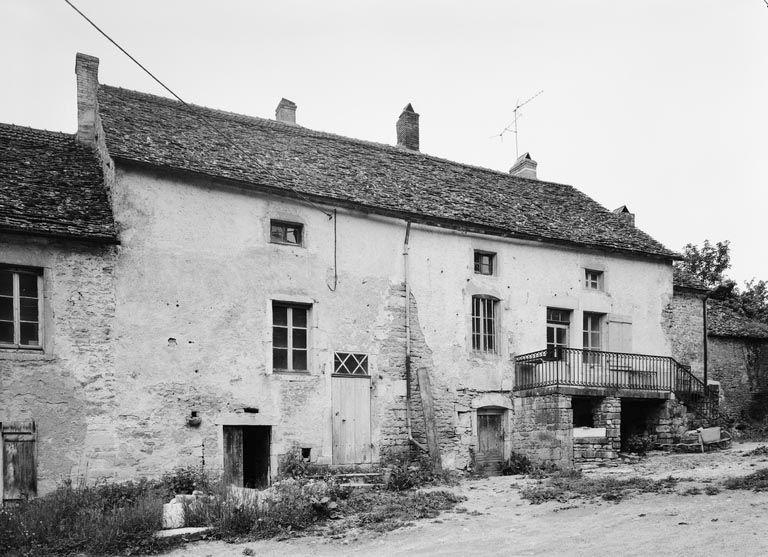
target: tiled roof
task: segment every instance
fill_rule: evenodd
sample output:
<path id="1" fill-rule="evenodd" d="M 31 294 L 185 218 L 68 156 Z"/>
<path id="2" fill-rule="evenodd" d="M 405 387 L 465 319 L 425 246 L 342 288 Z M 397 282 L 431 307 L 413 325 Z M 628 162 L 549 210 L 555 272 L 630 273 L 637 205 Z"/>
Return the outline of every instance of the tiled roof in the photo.
<path id="1" fill-rule="evenodd" d="M 0 124 L 0 231 L 110 242 L 116 241 L 113 217 L 106 193 L 100 163 L 94 151 L 77 143 L 72 135 L 4 124 Z"/>
<path id="2" fill-rule="evenodd" d="M 709 300 L 707 308 L 708 310 L 708 333 L 712 336 L 760 339 L 764 339 L 768 340 L 768 325 L 761 322 L 749 318 L 738 310 L 728 306 L 726 302 L 714 300 Z"/>
<path id="3" fill-rule="evenodd" d="M 454 228 L 466 228 L 496 235 L 526 238 L 671 259 L 678 256 L 572 186 L 521 178 L 504 173 L 457 163 L 401 148 L 352 139 L 266 119 L 256 118 L 200 107 L 188 108 L 174 100 L 108 86 L 99 86 L 99 104 L 108 150 L 117 159 L 193 172 L 235 181 L 279 194 L 294 195 L 290 190 L 308 198 Z M 235 141 L 247 156 L 201 122 L 200 115 L 208 119 Z"/>

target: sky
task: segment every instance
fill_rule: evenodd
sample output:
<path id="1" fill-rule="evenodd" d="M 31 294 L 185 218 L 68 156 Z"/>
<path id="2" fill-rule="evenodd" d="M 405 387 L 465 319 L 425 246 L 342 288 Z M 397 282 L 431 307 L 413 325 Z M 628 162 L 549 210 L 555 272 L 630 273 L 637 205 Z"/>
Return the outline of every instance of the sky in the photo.
<path id="1" fill-rule="evenodd" d="M 762 227 L 768 217 L 768 6 L 764 0 L 445 0 L 325 1 L 72 0 L 75 4 L 186 101 L 240 113 L 271 118 L 282 96 L 298 103 L 297 122 L 306 127 L 389 144 L 395 143 L 395 121 L 409 101 L 420 115 L 420 146 L 425 153 L 507 172 L 516 159 L 514 135 L 497 136 L 512 120 L 516 104 L 544 91 L 519 111 L 518 134 L 520 153 L 529 152 L 538 163 L 539 178 L 576 186 L 611 210 L 625 203 L 636 216 L 636 225 L 670 248 L 680 251 L 687 242 L 731 240 L 732 277 L 739 282 L 753 278 L 768 280 L 768 237 Z M 0 0 L 0 122 L 68 132 L 76 130 L 75 53 L 82 52 L 100 57 L 99 82 L 167 96 L 165 92 L 61 0 Z"/>

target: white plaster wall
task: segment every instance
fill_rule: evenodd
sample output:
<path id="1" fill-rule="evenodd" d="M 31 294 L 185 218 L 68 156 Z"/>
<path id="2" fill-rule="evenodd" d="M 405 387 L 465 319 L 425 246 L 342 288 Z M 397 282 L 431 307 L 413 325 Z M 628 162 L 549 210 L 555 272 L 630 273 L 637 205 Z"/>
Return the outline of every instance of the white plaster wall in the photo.
<path id="1" fill-rule="evenodd" d="M 402 282 L 405 222 L 339 210 L 337 224 L 338 284 L 333 292 L 333 221 L 316 209 L 303 203 L 240 191 L 206 181 L 119 167 L 112 197 L 122 243 L 117 264 L 116 373 L 120 380 L 117 413 L 104 467 L 151 473 L 180 464 L 198 463 L 204 455 L 208 466 L 220 466 L 221 426 L 244 406 L 259 407 L 258 423 L 273 425 L 273 461 L 294 442 L 313 449 L 313 457 L 328 463 L 331 451 L 330 378 L 334 350 L 370 353 L 371 357 L 374 455 L 378 453 L 380 412 L 396 397 L 402 396 L 403 384 L 380 372 L 378 359 L 388 318 L 385 310 L 390 284 Z M 551 305 L 573 309 L 572 346 L 581 346 L 581 311 L 616 313 L 632 318 L 635 352 L 669 355 L 669 346 L 661 326 L 661 314 L 672 293 L 670 264 L 595 254 L 525 242 L 489 238 L 414 225 L 410 241 L 411 283 L 426 344 L 431 350 L 437 385 L 450 391 L 461 388 L 495 390 L 512 388 L 512 355 L 545 348 L 545 307 Z M 271 303 L 271 299 L 312 301 L 310 373 L 304 376 L 271 373 Z M 501 300 L 503 344 L 499 355 L 474 355 L 469 348 L 470 302 L 473 293 L 493 294 Z M 306 247 L 277 246 L 267 242 L 269 218 L 304 222 Z M 473 274 L 473 248 L 498 252 L 499 276 L 484 277 Z M 582 286 L 584 266 L 606 269 L 606 292 L 589 294 Z M 196 429 L 185 426 L 185 416 L 193 409 L 201 413 L 204 423 Z"/>

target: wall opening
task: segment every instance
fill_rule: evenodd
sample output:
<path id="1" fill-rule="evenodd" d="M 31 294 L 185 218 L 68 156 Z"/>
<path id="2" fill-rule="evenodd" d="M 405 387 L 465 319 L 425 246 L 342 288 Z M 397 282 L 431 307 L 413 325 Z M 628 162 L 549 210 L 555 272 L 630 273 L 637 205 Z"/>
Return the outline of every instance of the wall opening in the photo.
<path id="1" fill-rule="evenodd" d="M 647 436 L 656 439 L 657 435 L 656 429 L 662 418 L 665 407 L 663 400 L 653 399 L 641 399 L 621 398 L 621 428 L 620 432 L 621 440 L 621 448 L 625 451 L 629 448 L 630 438 L 638 436 Z"/>
<path id="2" fill-rule="evenodd" d="M 271 430 L 271 426 L 223 426 L 224 442 L 224 475 L 226 483 L 249 488 L 263 488 L 269 485 Z"/>

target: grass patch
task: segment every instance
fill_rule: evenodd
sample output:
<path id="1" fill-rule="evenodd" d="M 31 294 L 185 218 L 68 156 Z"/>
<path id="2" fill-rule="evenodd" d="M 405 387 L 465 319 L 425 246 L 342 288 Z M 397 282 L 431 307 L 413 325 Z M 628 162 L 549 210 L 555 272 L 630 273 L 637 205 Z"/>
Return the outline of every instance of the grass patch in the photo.
<path id="1" fill-rule="evenodd" d="M 756 448 L 741 455 L 745 457 L 762 456 L 768 456 L 768 446 L 764 445 Z"/>
<path id="2" fill-rule="evenodd" d="M 577 471 L 555 473 L 531 486 L 521 489 L 521 496 L 532 504 L 539 504 L 549 501 L 565 502 L 570 500 L 579 498 L 589 500 L 600 499 L 610 501 L 619 501 L 634 494 L 671 492 L 679 480 L 672 477 L 658 480 L 636 477 L 622 479 L 610 477 L 598 478 L 587 478 Z"/>
<path id="3" fill-rule="evenodd" d="M 724 487 L 729 490 L 741 490 L 764 491 L 768 491 L 768 468 L 763 468 L 743 477 L 738 477 L 730 478 L 724 482 Z"/>

